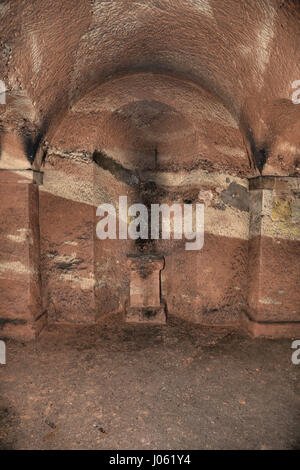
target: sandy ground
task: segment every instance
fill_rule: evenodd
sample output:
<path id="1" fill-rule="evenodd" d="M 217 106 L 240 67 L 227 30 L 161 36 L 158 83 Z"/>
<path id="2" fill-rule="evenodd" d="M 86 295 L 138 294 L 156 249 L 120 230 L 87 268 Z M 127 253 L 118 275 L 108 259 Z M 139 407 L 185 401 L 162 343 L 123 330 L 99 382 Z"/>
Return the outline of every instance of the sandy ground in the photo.
<path id="1" fill-rule="evenodd" d="M 36 342 L 24 344 L 11 341 L 7 342 L 7 364 L 0 367 L 0 449 L 276 449 L 300 449 L 300 367 L 291 363 L 291 340 L 250 339 L 229 330 L 199 327 L 172 320 L 167 326 L 121 325 L 116 317 L 111 323 L 90 327 L 50 326 Z"/>

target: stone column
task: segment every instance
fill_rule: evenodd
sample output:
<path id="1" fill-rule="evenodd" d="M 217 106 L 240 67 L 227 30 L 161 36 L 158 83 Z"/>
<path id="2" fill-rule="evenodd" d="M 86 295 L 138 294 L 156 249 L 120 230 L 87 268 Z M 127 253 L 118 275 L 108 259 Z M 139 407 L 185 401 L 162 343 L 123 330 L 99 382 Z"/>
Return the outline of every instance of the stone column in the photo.
<path id="1" fill-rule="evenodd" d="M 1 245 L 0 262 L 0 290 L 1 294 L 0 311 L 0 334 L 1 338 L 10 337 L 25 340 L 33 339 L 45 324 L 47 315 L 43 315 L 40 290 L 41 286 L 39 265 L 40 259 L 39 236 L 39 210 L 38 187 L 42 177 L 41 173 L 29 169 L 19 170 L 10 170 L 0 169 L 0 176 L 0 241 Z"/>
<path id="2" fill-rule="evenodd" d="M 249 305 L 247 327 L 254 335 L 283 336 L 292 336 L 296 333 L 300 334 L 300 191 L 300 179 L 295 177 L 274 177 L 267 176 L 250 179 L 250 225 L 249 248 Z"/>
<path id="3" fill-rule="evenodd" d="M 130 270 L 130 299 L 129 304 L 126 308 L 126 321 L 129 322 L 155 323 L 162 324 L 166 323 L 165 303 L 161 300 L 160 287 L 160 272 L 164 266 L 164 260 L 161 256 L 151 255 L 138 255 L 129 255 L 127 264 Z"/>

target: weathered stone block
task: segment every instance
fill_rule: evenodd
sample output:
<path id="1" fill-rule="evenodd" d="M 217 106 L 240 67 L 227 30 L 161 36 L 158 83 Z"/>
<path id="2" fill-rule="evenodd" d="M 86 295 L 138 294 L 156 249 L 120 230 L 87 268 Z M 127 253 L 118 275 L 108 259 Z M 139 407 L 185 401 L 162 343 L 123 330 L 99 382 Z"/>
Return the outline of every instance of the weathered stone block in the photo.
<path id="1" fill-rule="evenodd" d="M 129 304 L 126 308 L 126 322 L 166 323 L 165 305 L 161 300 L 160 289 L 161 291 L 160 280 L 160 272 L 164 266 L 164 259 L 156 255 L 129 255 L 127 263 L 130 270 L 130 297 Z"/>

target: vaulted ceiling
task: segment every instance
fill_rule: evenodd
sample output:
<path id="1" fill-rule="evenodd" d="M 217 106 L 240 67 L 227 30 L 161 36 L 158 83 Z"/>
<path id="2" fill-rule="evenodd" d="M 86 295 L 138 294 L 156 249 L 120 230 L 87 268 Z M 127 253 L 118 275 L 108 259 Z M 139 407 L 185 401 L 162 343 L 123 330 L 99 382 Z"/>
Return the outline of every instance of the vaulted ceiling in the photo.
<path id="1" fill-rule="evenodd" d="M 153 154 L 159 153 L 159 167 L 190 168 L 197 166 L 231 169 L 248 177 L 257 173 L 291 175 L 300 174 L 300 106 L 292 103 L 293 82 L 300 79 L 300 2 L 296 0 L 135 0 L 65 0 L 61 2 L 46 0 L 9 0 L 0 2 L 0 77 L 8 88 L 7 105 L 0 107 L 1 133 L 20 135 L 28 158 L 38 168 L 44 145 L 62 145 L 72 148 L 78 146 L 92 151 L 98 147 L 134 167 L 140 154 L 144 155 L 143 165 L 151 167 Z"/>

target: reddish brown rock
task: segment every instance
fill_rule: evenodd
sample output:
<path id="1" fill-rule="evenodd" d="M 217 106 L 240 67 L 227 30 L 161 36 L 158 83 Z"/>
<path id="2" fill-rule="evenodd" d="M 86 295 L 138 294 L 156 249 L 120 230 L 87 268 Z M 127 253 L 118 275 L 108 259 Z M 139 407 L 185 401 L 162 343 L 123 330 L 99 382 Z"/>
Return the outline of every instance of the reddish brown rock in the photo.
<path id="1" fill-rule="evenodd" d="M 159 324 L 166 323 L 166 318 L 165 305 L 161 298 L 161 287 L 160 272 L 164 266 L 164 260 L 160 255 L 141 254 L 129 256 L 127 264 L 130 271 L 130 293 L 129 302 L 126 308 L 126 321 L 129 322 L 155 323 Z"/>
<path id="2" fill-rule="evenodd" d="M 300 149 L 299 144 L 300 104 L 294 104 L 295 84 L 300 78 L 299 50 L 300 6 L 298 1 L 263 0 L 256 2 L 229 0 L 110 2 L 67 0 L 63 2 L 9 0 L 0 5 L 0 78 L 6 86 L 5 104 L 0 103 L 0 190 L 1 196 L 0 325 L 3 335 L 31 338 L 48 322 L 94 323 L 115 312 L 130 313 L 131 319 L 144 320 L 146 309 L 151 319 L 165 320 L 164 299 L 168 313 L 196 323 L 234 325 L 256 335 L 292 335 L 300 320 L 299 272 L 300 214 Z M 154 203 L 205 204 L 205 232 L 203 249 L 193 252 L 185 251 L 185 241 L 163 240 L 138 243 L 132 240 L 99 240 L 96 236 L 96 207 L 103 202 L 118 207 L 119 196 L 127 196 L 128 204 L 143 202 L 148 208 Z M 154 270 L 144 279 L 139 268 L 127 265 L 127 254 L 134 253 L 143 260 L 151 251 L 166 260 L 159 283 L 159 267 L 149 261 Z"/>
<path id="3" fill-rule="evenodd" d="M 33 172 L 21 172 L 17 174 L 0 170 L 1 228 L 0 284 L 1 294 L 0 319 L 1 336 L 8 336 L 29 339 L 39 332 L 46 320 L 46 316 L 42 308 L 40 286 L 41 288 L 39 267 L 40 257 L 38 187 L 35 182 Z"/>

